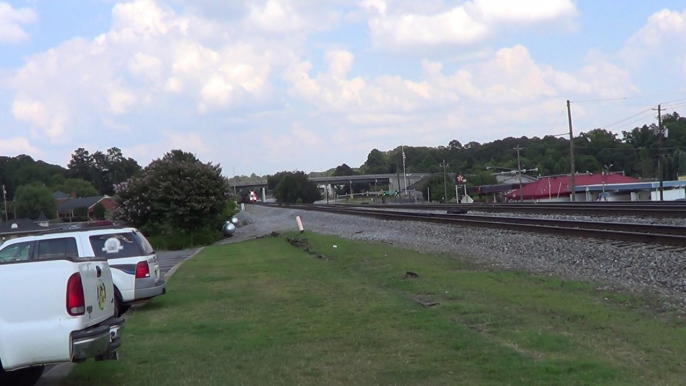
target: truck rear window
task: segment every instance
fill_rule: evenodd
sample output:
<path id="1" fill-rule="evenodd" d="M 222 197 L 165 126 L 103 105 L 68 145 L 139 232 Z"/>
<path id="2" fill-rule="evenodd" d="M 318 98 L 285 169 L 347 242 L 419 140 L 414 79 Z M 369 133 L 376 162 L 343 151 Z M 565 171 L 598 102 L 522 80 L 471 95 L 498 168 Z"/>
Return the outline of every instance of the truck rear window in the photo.
<path id="1" fill-rule="evenodd" d="M 125 233 L 109 234 L 94 236 L 90 236 L 89 240 L 93 249 L 95 256 L 109 259 L 114 258 L 124 258 L 140 256 L 144 255 L 144 254 L 135 237 L 132 233 L 127 232 Z"/>

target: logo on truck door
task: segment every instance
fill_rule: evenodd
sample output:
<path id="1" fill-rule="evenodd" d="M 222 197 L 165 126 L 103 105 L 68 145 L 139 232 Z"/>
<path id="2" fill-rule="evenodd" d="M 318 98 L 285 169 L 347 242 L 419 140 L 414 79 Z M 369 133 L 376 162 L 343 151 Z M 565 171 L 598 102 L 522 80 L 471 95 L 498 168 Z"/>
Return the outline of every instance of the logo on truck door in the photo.
<path id="1" fill-rule="evenodd" d="M 105 305 L 106 301 L 106 297 L 107 297 L 105 284 L 101 281 L 99 281 L 97 288 L 97 295 L 98 305 L 101 310 L 104 310 Z"/>

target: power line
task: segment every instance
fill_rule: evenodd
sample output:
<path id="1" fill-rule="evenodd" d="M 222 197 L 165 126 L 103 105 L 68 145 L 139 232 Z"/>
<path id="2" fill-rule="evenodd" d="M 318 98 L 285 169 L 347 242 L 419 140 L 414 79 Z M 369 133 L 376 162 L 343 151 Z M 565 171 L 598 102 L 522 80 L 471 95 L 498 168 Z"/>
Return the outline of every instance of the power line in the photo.
<path id="1" fill-rule="evenodd" d="M 673 105 L 663 106 L 667 109 L 674 109 L 676 107 L 685 106 L 686 104 L 686 102 L 684 102 L 677 104 Z"/>
<path id="2" fill-rule="evenodd" d="M 662 105 L 666 105 L 674 102 L 685 101 L 686 101 L 686 98 L 679 98 L 681 99 L 672 100 L 674 101 L 669 101 L 661 103 Z"/>
<path id="3" fill-rule="evenodd" d="M 550 130 L 552 132 L 555 128 L 559 122 L 559 121 L 564 113 L 566 112 L 566 109 L 564 109 L 560 111 L 560 113 L 554 123 Z"/>
<path id="4" fill-rule="evenodd" d="M 641 116 L 641 117 L 625 123 L 614 128 L 615 130 L 629 126 L 635 124 L 635 123 L 646 119 L 648 117 L 646 116 Z"/>
<path id="5" fill-rule="evenodd" d="M 584 103 L 597 102 L 614 101 L 625 100 L 638 99 L 654 97 L 670 95 L 681 95 L 686 94 L 686 92 L 678 92 L 674 93 L 656 94 L 649 95 L 630 97 L 626 97 L 610 98 L 602 99 L 584 100 L 570 101 L 573 103 Z"/>
<path id="6" fill-rule="evenodd" d="M 649 108 L 638 113 L 618 121 L 611 124 L 610 124 L 603 126 L 602 127 L 606 129 L 611 127 L 628 120 L 637 116 L 645 114 L 647 112 L 651 112 L 652 110 L 653 109 Z"/>

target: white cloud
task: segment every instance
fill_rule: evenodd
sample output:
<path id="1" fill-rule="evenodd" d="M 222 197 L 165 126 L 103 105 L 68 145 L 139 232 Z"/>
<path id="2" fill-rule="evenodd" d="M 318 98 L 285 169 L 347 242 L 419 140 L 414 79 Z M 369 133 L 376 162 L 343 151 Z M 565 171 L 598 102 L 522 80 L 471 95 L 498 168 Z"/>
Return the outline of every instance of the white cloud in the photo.
<path id="1" fill-rule="evenodd" d="M 259 6 L 254 4 L 250 6 L 251 10 L 248 17 L 248 23 L 256 27 L 265 31 L 277 33 L 290 33 L 297 32 L 305 28 L 307 25 L 306 21 L 295 11 L 287 1 L 279 0 L 268 0 L 265 5 Z"/>
<path id="2" fill-rule="evenodd" d="M 448 45 L 465 46 L 481 42 L 503 30 L 508 26 L 525 26 L 545 22 L 569 20 L 577 14 L 575 5 L 569 0 L 478 0 L 468 1 L 448 9 L 444 7 L 428 7 L 424 10 L 416 10 L 414 6 L 397 0 L 364 0 L 359 3 L 360 7 L 369 13 L 369 27 L 372 40 L 377 48 L 395 51 L 415 50 L 427 46 L 443 46 Z M 432 8 L 438 10 L 430 12 Z"/>
<path id="3" fill-rule="evenodd" d="M 15 100 L 12 106 L 12 114 L 17 120 L 25 122 L 42 132 L 36 136 L 45 135 L 51 140 L 56 143 L 63 143 L 69 140 L 65 133 L 65 126 L 68 121 L 66 114 L 59 111 L 47 109 L 40 101 L 34 100 Z"/>
<path id="4" fill-rule="evenodd" d="M 666 44 L 665 38 L 670 36 L 683 38 L 686 33 L 686 9 L 682 12 L 665 9 L 650 16 L 647 21 L 647 24 L 640 29 L 628 40 L 628 45 L 641 46 L 647 49 L 657 49 Z"/>
<path id="5" fill-rule="evenodd" d="M 313 131 L 305 128 L 300 124 L 296 124 L 292 131 L 293 135 L 299 142 L 311 147 L 318 146 L 322 145 L 323 142 L 320 136 Z"/>
<path id="6" fill-rule="evenodd" d="M 162 63 L 160 59 L 154 56 L 139 52 L 138 52 L 129 60 L 128 67 L 129 71 L 134 75 L 139 77 L 145 81 L 152 82 L 159 81 L 162 77 Z"/>
<path id="7" fill-rule="evenodd" d="M 501 22 L 521 24 L 526 24 L 550 21 L 572 17 L 577 15 L 577 11 L 574 3 L 568 0 L 474 0 L 473 2 L 477 11 L 486 23 L 497 23 Z"/>
<path id="8" fill-rule="evenodd" d="M 10 43 L 14 44 L 29 40 L 31 35 L 22 27 L 25 25 L 32 24 L 37 21 L 37 17 L 34 11 L 29 8 L 16 9 L 6 2 L 0 2 L 0 43 Z"/>
<path id="9" fill-rule="evenodd" d="M 686 54 L 686 47 L 683 43 L 684 36 L 686 36 L 686 9 L 680 12 L 672 10 L 665 9 L 652 15 L 647 19 L 646 24 L 630 37 L 627 42 L 620 55 L 628 66 L 635 69 L 639 68 L 649 61 L 654 60 L 666 61 L 663 57 L 673 58 Z"/>
<path id="10" fill-rule="evenodd" d="M 591 95 L 609 97 L 635 92 L 628 72 L 607 62 L 593 62 L 574 73 L 558 71 L 549 66 L 536 64 L 525 46 L 518 45 L 499 50 L 486 60 L 462 66 L 451 73 L 445 73 L 442 62 L 422 60 L 423 74 L 420 80 L 415 81 L 392 75 L 383 75 L 370 79 L 359 77 L 347 77 L 354 67 L 354 55 L 347 51 L 331 51 L 324 55 L 329 70 L 310 77 L 311 65 L 302 63 L 293 66 L 286 74 L 285 79 L 292 84 L 290 91 L 293 96 L 308 101 L 317 111 L 344 114 L 351 124 L 361 125 L 396 124 L 402 121 L 408 122 L 407 114 L 428 115 L 437 110 L 444 113 L 460 104 L 500 105 L 507 109 L 517 109 L 523 105 L 546 99 L 560 99 L 562 95 Z"/>
<path id="11" fill-rule="evenodd" d="M 25 154 L 33 156 L 39 156 L 43 154 L 39 149 L 31 145 L 28 139 L 23 137 L 17 137 L 13 138 L 0 138 L 0 153 L 7 156 L 14 156 L 22 154 Z"/>
<path id="12" fill-rule="evenodd" d="M 145 165 L 154 159 L 159 158 L 171 150 L 178 149 L 198 155 L 199 158 L 205 162 L 210 161 L 206 156 L 214 154 L 215 148 L 210 141 L 206 141 L 200 133 L 196 132 L 183 132 L 175 130 L 161 130 L 155 141 L 151 141 L 146 143 L 122 148 L 122 152 L 128 156 L 137 160 L 140 164 Z"/>
<path id="13" fill-rule="evenodd" d="M 268 103 L 273 92 L 269 79 L 273 66 L 289 60 L 293 56 L 287 47 L 280 46 L 278 42 L 254 43 L 245 38 L 226 42 L 219 46 L 205 44 L 204 21 L 177 14 L 172 9 L 152 0 L 137 0 L 115 5 L 112 12 L 112 29 L 106 33 L 89 40 L 77 38 L 67 41 L 48 51 L 28 57 L 24 66 L 18 69 L 7 83 L 14 92 L 13 113 L 16 119 L 30 124 L 49 140 L 58 143 L 77 136 L 89 135 L 95 124 L 131 113 L 141 113 L 173 103 L 183 103 L 201 113 L 205 113 L 248 106 L 259 106 Z"/>
<path id="14" fill-rule="evenodd" d="M 404 47 L 414 47 L 422 45 L 428 45 L 433 46 L 449 44 L 466 45 L 484 40 L 490 33 L 488 26 L 472 18 L 463 7 L 457 7 L 446 12 L 436 15 L 407 14 L 393 15 L 382 15 L 371 19 L 369 23 L 372 39 L 377 47 L 382 48 L 398 49 Z"/>

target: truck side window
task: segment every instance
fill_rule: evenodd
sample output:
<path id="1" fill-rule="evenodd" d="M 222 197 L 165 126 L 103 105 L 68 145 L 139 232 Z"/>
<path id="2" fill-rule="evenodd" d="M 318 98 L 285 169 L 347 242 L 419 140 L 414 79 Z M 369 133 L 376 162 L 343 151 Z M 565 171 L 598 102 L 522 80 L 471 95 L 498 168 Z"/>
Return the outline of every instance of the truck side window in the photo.
<path id="1" fill-rule="evenodd" d="M 26 242 L 22 243 L 19 243 L 7 246 L 0 250 L 0 264 L 18 261 L 25 261 L 29 259 L 30 255 L 32 242 Z"/>
<path id="2" fill-rule="evenodd" d="M 61 238 L 47 240 L 41 240 L 38 244 L 38 259 L 44 259 L 68 257 L 78 257 L 78 251 L 75 238 L 71 237 Z"/>

